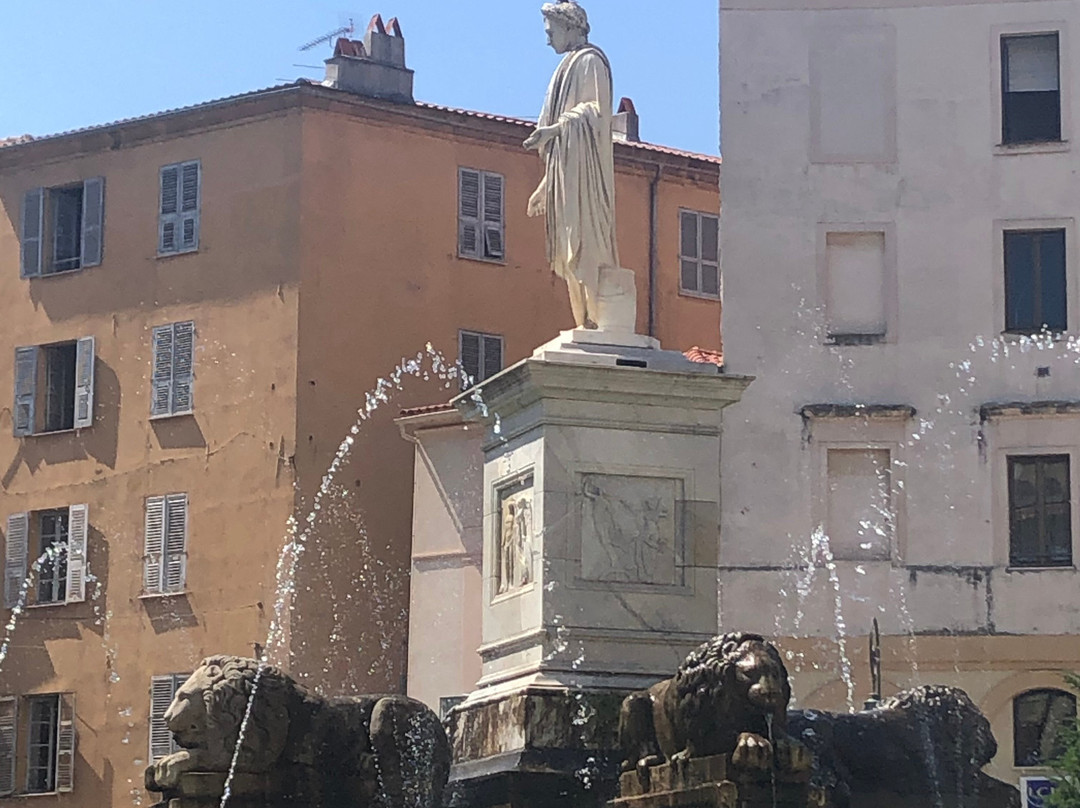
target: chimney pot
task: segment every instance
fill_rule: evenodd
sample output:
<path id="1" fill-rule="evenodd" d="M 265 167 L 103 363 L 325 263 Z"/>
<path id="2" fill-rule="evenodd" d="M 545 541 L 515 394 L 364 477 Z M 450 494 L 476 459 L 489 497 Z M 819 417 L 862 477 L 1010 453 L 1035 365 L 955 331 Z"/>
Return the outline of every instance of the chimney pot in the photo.
<path id="1" fill-rule="evenodd" d="M 632 142 L 640 142 L 639 131 L 639 118 L 632 100 L 628 97 L 622 97 L 612 122 L 613 138 L 617 140 Z"/>
<path id="2" fill-rule="evenodd" d="M 339 39 L 333 58 L 326 60 L 326 76 L 324 85 L 361 95 L 404 103 L 413 103 L 413 72 L 405 66 L 405 44 L 397 18 L 391 18 L 388 31 L 379 13 L 372 17 L 362 42 Z"/>

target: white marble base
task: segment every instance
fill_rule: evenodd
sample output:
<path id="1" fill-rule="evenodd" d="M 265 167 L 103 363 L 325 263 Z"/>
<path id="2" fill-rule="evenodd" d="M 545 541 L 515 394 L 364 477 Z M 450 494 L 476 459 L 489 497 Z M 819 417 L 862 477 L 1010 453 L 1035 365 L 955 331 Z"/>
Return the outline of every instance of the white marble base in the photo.
<path id="1" fill-rule="evenodd" d="M 636 325 L 636 284 L 633 270 L 624 268 L 601 267 L 599 271 L 599 283 L 597 307 L 597 325 L 600 330 L 633 335 Z"/>
<path id="2" fill-rule="evenodd" d="M 646 369 L 670 372 L 717 376 L 720 371 L 715 364 L 695 362 L 686 358 L 680 351 L 661 350 L 659 341 L 653 337 L 627 332 L 598 329 L 575 328 L 561 332 L 558 336 L 534 350 L 533 358 L 550 362 L 582 364 Z"/>

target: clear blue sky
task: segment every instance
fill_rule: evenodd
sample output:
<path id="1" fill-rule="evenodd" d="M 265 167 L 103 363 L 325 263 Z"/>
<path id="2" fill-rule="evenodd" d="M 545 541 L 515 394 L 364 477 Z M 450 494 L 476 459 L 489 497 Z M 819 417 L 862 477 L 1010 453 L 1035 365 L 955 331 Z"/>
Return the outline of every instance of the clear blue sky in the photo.
<path id="1" fill-rule="evenodd" d="M 156 0 L 36 0 L 24 3 L 0 0 L 0 136 L 53 133 L 196 103 L 306 77 L 322 78 L 321 61 L 331 54 L 327 44 L 301 54 L 297 47 L 354 18 L 358 39 L 375 11 L 402 21 L 408 65 L 415 70 L 415 96 L 420 100 L 523 117 L 535 117 L 557 58 L 545 43 L 539 0 L 382 0 L 351 6 L 341 0 L 189 0 L 178 4 Z M 640 115 L 642 139 L 715 155 L 718 141 L 717 3 L 712 0 L 583 0 L 593 28 L 592 39 L 608 53 L 614 68 L 615 97 L 632 96 Z"/>

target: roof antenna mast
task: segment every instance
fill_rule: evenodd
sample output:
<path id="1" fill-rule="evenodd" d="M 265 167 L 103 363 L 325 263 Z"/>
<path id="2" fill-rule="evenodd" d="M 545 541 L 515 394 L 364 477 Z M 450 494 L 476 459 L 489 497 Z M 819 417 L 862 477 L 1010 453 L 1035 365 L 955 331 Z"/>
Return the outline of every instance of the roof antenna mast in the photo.
<path id="1" fill-rule="evenodd" d="M 349 18 L 347 25 L 340 27 L 333 31 L 327 33 L 311 41 L 306 43 L 298 48 L 299 51 L 306 51 L 316 47 L 321 44 L 326 43 L 331 43 L 338 37 L 342 35 L 352 35 L 354 32 L 353 18 Z"/>

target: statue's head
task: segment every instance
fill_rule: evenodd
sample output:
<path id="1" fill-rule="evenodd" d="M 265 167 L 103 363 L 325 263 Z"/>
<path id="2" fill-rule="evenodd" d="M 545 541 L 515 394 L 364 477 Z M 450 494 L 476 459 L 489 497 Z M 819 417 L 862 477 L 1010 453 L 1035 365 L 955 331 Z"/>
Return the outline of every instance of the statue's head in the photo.
<path id="1" fill-rule="evenodd" d="M 563 53 L 581 46 L 586 43 L 590 28 L 585 10 L 574 0 L 559 0 L 555 2 L 549 2 L 542 5 L 541 12 L 545 19 L 545 28 L 548 38 L 548 44 L 558 53 Z"/>

